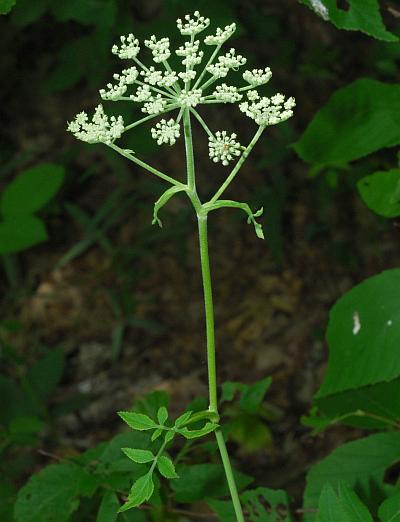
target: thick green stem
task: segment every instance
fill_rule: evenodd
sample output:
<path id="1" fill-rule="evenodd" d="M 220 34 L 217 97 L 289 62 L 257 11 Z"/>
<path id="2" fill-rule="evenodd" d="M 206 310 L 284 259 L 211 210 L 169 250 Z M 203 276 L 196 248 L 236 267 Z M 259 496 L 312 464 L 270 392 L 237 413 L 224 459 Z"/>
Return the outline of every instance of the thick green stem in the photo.
<path id="1" fill-rule="evenodd" d="M 187 167 L 187 186 L 191 191 L 196 192 L 195 173 L 194 155 L 193 148 L 193 144 L 191 126 L 190 111 L 187 106 L 184 111 L 183 118 L 184 130 L 185 144 Z"/>

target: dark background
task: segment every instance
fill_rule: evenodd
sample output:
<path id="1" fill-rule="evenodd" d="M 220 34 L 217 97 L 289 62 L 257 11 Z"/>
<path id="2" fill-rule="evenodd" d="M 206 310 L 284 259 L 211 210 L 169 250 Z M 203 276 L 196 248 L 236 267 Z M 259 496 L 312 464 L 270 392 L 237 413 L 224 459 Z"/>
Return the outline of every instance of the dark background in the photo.
<path id="1" fill-rule="evenodd" d="M 20 449 L 5 457 L 4 464 L 17 483 L 51 460 L 42 453 L 55 454 L 72 449 L 80 451 L 110 437 L 121 428 L 115 411 L 129 407 L 135 397 L 157 388 L 172 393 L 172 410 L 178 414 L 192 397 L 207 393 L 203 307 L 195 217 L 185 198 L 177 197 L 162 210 L 164 229 L 151 226 L 152 205 L 166 186 L 101 145 L 79 144 L 66 130 L 66 122 L 83 109 L 89 112 L 100 102 L 98 92 L 122 66 L 109 50 L 120 34 L 134 33 L 137 37 L 175 35 L 175 18 L 198 9 L 218 26 L 236 21 L 239 27 L 231 45 L 249 59 L 249 67 L 270 66 L 274 75 L 266 91 L 281 92 L 298 99 L 294 119 L 267 131 L 228 192 L 230 197 L 264 209 L 265 242 L 258 240 L 239 212 L 226 210 L 210 215 L 210 243 L 215 292 L 219 379 L 252 382 L 270 374 L 274 379 L 268 398 L 272 418 L 257 451 L 233 450 L 242 470 L 256 475 L 259 484 L 286 488 L 298 497 L 304 486 L 303 477 L 310 464 L 337 445 L 359 434 L 350 428 L 336 428 L 313 440 L 298 419 L 310 409 L 312 396 L 321 381 L 327 354 L 324 334 L 329 308 L 351 285 L 400 262 L 398 223 L 378 219 L 361 203 L 354 184 L 360 177 L 395 162 L 393 151 L 384 151 L 351 165 L 323 170 L 317 176 L 291 149 L 312 117 L 336 89 L 362 76 L 399 82 L 400 46 L 378 42 L 361 33 L 340 31 L 294 0 L 210 1 L 150 0 L 102 2 L 101 8 L 94 2 L 19 1 L 10 15 L 0 19 L 2 51 L 0 65 L 0 189 L 26 167 L 48 161 L 64 165 L 67 175 L 61 191 L 43 213 L 49 232 L 49 242 L 12 257 L 13 269 L 0 271 L 1 320 L 7 327 L 4 334 L 27 366 L 49 349 L 62 347 L 67 361 L 61 382 L 49 404 L 64 414 L 53 417 L 36 448 Z M 149 127 L 142 127 L 125 142 L 150 163 L 183 180 L 184 158 L 182 140 L 173 148 L 159 148 L 151 138 Z M 207 144 L 195 126 L 195 147 L 199 192 L 204 198 L 213 193 L 227 174 L 208 160 Z M 248 142 L 256 127 L 236 109 L 224 107 L 203 112 L 212 128 L 238 132 L 242 144 Z M 138 116 L 131 104 L 104 102 L 106 110 L 120 112 L 128 122 Z M 382 2 L 382 13 L 388 28 L 394 31 L 399 20 L 386 9 L 395 2 Z M 3 375 L 15 376 L 11 367 L 0 360 Z"/>

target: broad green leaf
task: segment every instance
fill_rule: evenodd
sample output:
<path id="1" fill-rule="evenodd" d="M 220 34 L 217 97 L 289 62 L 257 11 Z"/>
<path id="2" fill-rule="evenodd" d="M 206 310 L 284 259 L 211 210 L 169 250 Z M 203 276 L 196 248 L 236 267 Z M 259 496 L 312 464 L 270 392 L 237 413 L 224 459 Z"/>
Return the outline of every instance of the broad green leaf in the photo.
<path id="1" fill-rule="evenodd" d="M 233 401 L 235 393 L 240 392 L 239 406 L 245 413 L 253 414 L 257 413 L 272 382 L 272 378 L 268 377 L 250 385 L 244 384 L 244 383 L 228 381 L 222 384 L 222 391 L 220 403 Z"/>
<path id="2" fill-rule="evenodd" d="M 140 464 L 145 463 L 152 462 L 155 458 L 154 454 L 151 451 L 147 450 L 136 449 L 126 448 L 122 448 L 122 450 L 128 458 L 132 460 L 132 461 Z"/>
<path id="3" fill-rule="evenodd" d="M 203 428 L 195 430 L 190 430 L 186 427 L 176 430 L 187 439 L 193 439 L 201 437 L 206 435 L 214 431 L 218 428 L 218 424 L 207 422 L 204 426 Z"/>
<path id="4" fill-rule="evenodd" d="M 374 212 L 382 216 L 389 218 L 400 216 L 400 169 L 393 169 L 388 171 L 378 172 L 365 177 L 358 181 L 357 186 L 361 196 L 366 205 Z"/>
<path id="5" fill-rule="evenodd" d="M 400 312 L 398 297 L 400 286 L 400 269 L 391 269 L 383 272 L 362 282 L 340 298 L 331 310 L 327 332 L 327 338 L 329 346 L 329 358 L 326 374 L 321 387 L 315 397 L 317 406 L 326 414 L 332 417 L 354 412 L 359 409 L 389 419 L 396 419 L 400 417 L 400 388 L 399 384 L 400 370 L 400 359 L 397 354 L 400 343 Z"/>
<path id="6" fill-rule="evenodd" d="M 116 522 L 118 515 L 118 511 L 120 506 L 117 495 L 112 491 L 106 491 L 102 498 L 96 518 L 96 522 Z"/>
<path id="7" fill-rule="evenodd" d="M 64 179 L 64 167 L 54 164 L 41 164 L 26 170 L 17 176 L 13 181 L 9 183 L 1 194 L 0 205 L 1 212 L 4 217 L 13 216 L 18 216 L 22 214 L 29 214 L 35 212 L 43 207 L 56 193 L 59 189 Z"/>
<path id="8" fill-rule="evenodd" d="M 86 495 L 87 489 L 86 481 L 88 478 L 88 474 L 84 469 L 72 464 L 55 464 L 47 467 L 37 474 L 32 476 L 27 483 L 21 489 L 18 494 L 14 512 L 16 522 L 48 522 L 52 521 L 63 522 L 67 522 L 72 514 L 79 507 L 79 498 L 83 490 Z"/>
<path id="9" fill-rule="evenodd" d="M 16 0 L 0 0 L 0 15 L 8 14 L 15 5 L 16 4 Z"/>
<path id="10" fill-rule="evenodd" d="M 385 470 L 400 460 L 400 432 L 388 432 L 375 434 L 368 437 L 347 443 L 337 448 L 327 457 L 312 467 L 307 476 L 307 482 L 304 494 L 304 509 L 317 509 L 320 495 L 325 485 L 329 482 L 333 488 L 337 488 L 339 483 L 343 482 L 357 493 L 369 509 L 375 509 L 394 487 L 383 483 Z M 306 512 L 304 516 L 304 522 L 314 522 L 316 518 L 314 513 Z"/>
<path id="11" fill-rule="evenodd" d="M 20 216 L 10 216 L 4 221 L 0 221 L 0 254 L 15 253 L 29 248 L 48 239 L 47 232 L 44 223 L 37 217 L 30 215 L 22 215 Z"/>
<path id="12" fill-rule="evenodd" d="M 178 478 L 173 462 L 168 457 L 164 456 L 160 456 L 157 460 L 157 467 L 161 475 L 168 479 L 174 479 Z"/>
<path id="13" fill-rule="evenodd" d="M 400 522 L 400 492 L 398 492 L 391 496 L 383 502 L 379 508 L 378 513 L 381 522 Z"/>
<path id="14" fill-rule="evenodd" d="M 141 431 L 146 430 L 154 429 L 158 427 L 156 423 L 149 417 L 147 415 L 133 412 L 118 412 L 119 415 L 126 424 L 132 429 Z"/>
<path id="15" fill-rule="evenodd" d="M 356 494 L 345 484 L 339 483 L 338 493 L 336 493 L 330 484 L 325 485 L 320 497 L 318 509 L 317 522 L 336 522 L 340 520 L 340 522 L 373 522 L 372 516 Z"/>
<path id="16" fill-rule="evenodd" d="M 50 395 L 56 388 L 62 377 L 64 371 L 65 361 L 65 356 L 62 349 L 52 349 L 30 369 L 27 375 L 27 378 L 30 384 L 42 399 L 44 399 Z"/>
<path id="17" fill-rule="evenodd" d="M 119 510 L 119 512 L 123 512 L 134 507 L 141 505 L 149 499 L 153 493 L 154 489 L 154 485 L 151 473 L 148 473 L 137 479 L 132 488 L 127 501 Z"/>
<path id="18" fill-rule="evenodd" d="M 151 418 L 155 419 L 160 408 L 160 407 L 164 407 L 168 408 L 169 402 L 169 395 L 164 391 L 156 390 L 135 401 L 133 410 L 139 413 L 145 414 Z"/>
<path id="19" fill-rule="evenodd" d="M 387 84 L 371 79 L 360 79 L 336 91 L 328 101 L 316 114 L 294 147 L 299 156 L 306 162 L 321 164 L 341 164 L 364 157 L 383 148 L 396 146 L 400 144 L 400 84 Z"/>
<path id="20" fill-rule="evenodd" d="M 348 8 L 344 9 L 338 6 L 338 0 L 300 0 L 300 2 L 310 7 L 325 20 L 330 21 L 339 29 L 352 30 L 360 31 L 376 39 L 391 42 L 399 41 L 397 37 L 385 28 L 380 11 L 379 0 L 348 0 Z"/>
<path id="21" fill-rule="evenodd" d="M 178 468 L 179 474 L 179 478 L 170 483 L 175 495 L 176 502 L 190 503 L 199 500 L 203 500 L 208 497 L 213 498 L 219 498 L 229 494 L 224 471 L 223 466 L 219 464 L 195 464 L 197 465 L 186 466 Z M 234 471 L 236 481 L 239 491 L 248 486 L 254 480 L 247 475 Z"/>
<path id="22" fill-rule="evenodd" d="M 167 409 L 163 406 L 161 407 L 160 407 L 157 413 L 157 418 L 160 425 L 164 425 L 166 421 L 168 418 L 168 413 Z"/>

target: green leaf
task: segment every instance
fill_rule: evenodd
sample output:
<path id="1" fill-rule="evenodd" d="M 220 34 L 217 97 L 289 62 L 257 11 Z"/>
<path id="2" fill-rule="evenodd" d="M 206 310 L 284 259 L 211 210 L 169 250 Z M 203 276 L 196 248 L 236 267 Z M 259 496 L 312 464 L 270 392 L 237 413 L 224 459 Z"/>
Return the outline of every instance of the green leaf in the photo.
<path id="1" fill-rule="evenodd" d="M 14 512 L 16 522 L 45 522 L 49 521 L 67 522 L 72 514 L 79 507 L 79 495 L 87 493 L 86 484 L 89 475 L 84 469 L 72 464 L 55 464 L 45 468 L 39 473 L 31 477 L 26 485 L 22 487 L 18 494 Z"/>
<path id="2" fill-rule="evenodd" d="M 113 472 L 128 472 L 130 476 L 142 473 L 142 466 L 126 458 L 121 449 L 127 447 L 132 447 L 143 449 L 148 449 L 150 445 L 150 442 L 147 434 L 136 431 L 130 431 L 116 436 L 108 443 L 103 448 L 99 455 L 94 458 L 97 463 L 96 472 L 99 473 L 105 474 Z"/>
<path id="3" fill-rule="evenodd" d="M 44 223 L 37 217 L 29 215 L 20 216 L 10 216 L 4 221 L 0 221 L 0 254 L 15 253 L 29 248 L 48 239 L 47 232 Z"/>
<path id="4" fill-rule="evenodd" d="M 152 442 L 154 441 L 161 436 L 164 431 L 163 429 L 159 428 L 160 429 L 156 429 L 151 436 L 151 440 Z"/>
<path id="5" fill-rule="evenodd" d="M 15 6 L 11 15 L 12 22 L 17 26 L 24 27 L 38 20 L 44 14 L 47 9 L 48 4 L 50 0 L 18 0 Z"/>
<path id="6" fill-rule="evenodd" d="M 64 371 L 65 363 L 65 355 L 62 349 L 52 349 L 29 370 L 27 376 L 28 381 L 41 398 L 42 399 L 46 398 L 55 390 L 61 379 Z"/>
<path id="7" fill-rule="evenodd" d="M 168 413 L 167 409 L 163 406 L 161 407 L 160 407 L 157 413 L 157 418 L 160 425 L 164 425 L 166 421 L 168 418 Z"/>
<path id="8" fill-rule="evenodd" d="M 378 0 L 347 0 L 349 5 L 348 8 L 344 9 L 337 6 L 337 0 L 319 0 L 320 8 L 315 7 L 318 2 L 311 2 L 311 0 L 300 0 L 301 3 L 307 5 L 323 18 L 332 22 L 338 29 L 353 30 L 360 31 L 376 39 L 391 42 L 398 41 L 398 37 L 386 30 L 382 18 Z"/>
<path id="9" fill-rule="evenodd" d="M 195 464 L 197 465 L 186 466 L 178 468 L 179 474 L 179 478 L 170 483 L 175 495 L 176 502 L 190 503 L 199 500 L 203 500 L 208 497 L 213 498 L 223 497 L 229 494 L 229 490 L 227 485 L 223 466 L 219 464 Z M 247 475 L 234 471 L 235 480 L 239 491 L 248 486 L 254 480 Z"/>
<path id="10" fill-rule="evenodd" d="M 160 456 L 157 460 L 157 466 L 159 471 L 161 475 L 168 479 L 174 479 L 178 478 L 173 462 L 168 457 L 164 456 Z"/>
<path id="11" fill-rule="evenodd" d="M 37 436 L 43 429 L 45 425 L 41 420 L 36 417 L 17 417 L 11 421 L 9 425 L 9 431 L 11 436 L 14 443 L 23 444 L 34 444 L 38 441 Z"/>
<path id="12" fill-rule="evenodd" d="M 353 424 L 367 426 L 368 414 L 394 420 L 400 418 L 400 359 L 397 354 L 400 343 L 400 309 L 398 305 L 398 294 L 400 287 L 400 269 L 392 269 L 370 278 L 356 286 L 338 300 L 331 310 L 327 332 L 327 338 L 329 346 L 329 360 L 324 380 L 320 389 L 315 397 L 316 404 L 324 414 L 333 417 L 353 412 L 361 411 L 358 424 L 356 418 L 351 419 Z M 376 419 L 372 426 L 376 426 Z"/>
<path id="13" fill-rule="evenodd" d="M 241 500 L 246 510 L 249 514 L 249 519 L 253 522 L 276 522 L 274 521 L 290 522 L 294 521 L 289 511 L 289 498 L 286 492 L 282 490 L 273 490 L 268 488 L 261 487 L 244 492 L 241 496 Z M 268 511 L 266 510 L 266 506 L 268 506 Z"/>
<path id="14" fill-rule="evenodd" d="M 182 426 L 189 420 L 192 415 L 193 412 L 191 411 L 187 411 L 181 415 L 175 420 L 175 424 L 174 424 L 176 428 L 180 428 Z"/>
<path id="15" fill-rule="evenodd" d="M 220 403 L 232 401 L 236 393 L 240 391 L 240 396 L 239 405 L 241 409 L 247 413 L 252 414 L 257 413 L 272 382 L 272 378 L 267 377 L 251 385 L 247 385 L 239 382 L 234 382 L 228 381 L 224 383 L 223 382 Z"/>
<path id="16" fill-rule="evenodd" d="M 0 480 L 0 520 L 7 522 L 13 520 L 13 508 L 16 495 L 15 487 L 12 483 L 5 480 Z"/>
<path id="17" fill-rule="evenodd" d="M 115 19 L 117 12 L 117 3 L 112 0 L 70 0 L 67 2 L 54 2 L 52 5 L 52 12 L 57 21 L 66 22 L 72 20 L 82 24 L 95 25 L 98 27 L 107 27 L 111 26 L 115 23 Z"/>
<path id="18" fill-rule="evenodd" d="M 330 484 L 325 485 L 319 501 L 317 522 L 336 522 L 339 520 L 342 522 L 373 522 L 372 516 L 356 494 L 347 486 L 343 483 L 339 483 L 339 489 L 337 495 Z"/>
<path id="19" fill-rule="evenodd" d="M 400 169 L 393 169 L 388 171 L 378 172 L 365 177 L 358 181 L 357 186 L 364 203 L 373 211 L 379 215 L 389 218 L 400 216 Z"/>
<path id="20" fill-rule="evenodd" d="M 165 191 L 158 200 L 154 203 L 153 217 L 152 224 L 158 224 L 162 228 L 162 221 L 158 217 L 158 213 L 165 204 L 176 194 L 180 192 L 185 191 L 185 189 L 178 186 L 173 186 Z"/>
<path id="21" fill-rule="evenodd" d="M 397 492 L 384 501 L 379 508 L 378 513 L 381 522 L 400 522 L 400 492 Z"/>
<path id="22" fill-rule="evenodd" d="M 10 216 L 18 216 L 35 212 L 43 207 L 58 191 L 64 179 L 64 167 L 54 164 L 41 164 L 24 171 L 8 184 L 1 195 L 0 204 L 0 208 L 1 212 L 6 218 Z"/>
<path id="23" fill-rule="evenodd" d="M 0 15 L 8 14 L 15 5 L 16 4 L 16 0 L 0 0 Z"/>
<path id="24" fill-rule="evenodd" d="M 334 450 L 330 455 L 312 467 L 307 476 L 307 482 L 304 494 L 304 509 L 317 509 L 320 495 L 325 485 L 329 482 L 333 488 L 337 488 L 340 482 L 345 482 L 349 487 L 354 489 L 368 508 L 373 509 L 385 498 L 387 492 L 394 488 L 383 483 L 385 470 L 400 460 L 400 432 L 388 432 L 375 434 L 368 437 L 347 443 Z M 306 512 L 304 516 L 304 522 L 315 522 L 315 514 Z"/>
<path id="25" fill-rule="evenodd" d="M 387 84 L 371 79 L 359 79 L 347 86 L 336 91 L 326 104 L 316 114 L 294 147 L 299 156 L 307 162 L 321 164 L 340 164 L 361 158 L 383 148 L 396 146 L 400 144 L 400 85 L 394 84 Z"/>
<path id="26" fill-rule="evenodd" d="M 158 427 L 156 423 L 149 417 L 147 415 L 133 412 L 118 412 L 118 414 L 127 425 L 132 429 L 141 431 L 146 430 L 154 429 Z"/>
<path id="27" fill-rule="evenodd" d="M 218 428 L 219 425 L 214 423 L 208 422 L 207 422 L 203 428 L 195 430 L 190 430 L 186 427 L 177 430 L 179 434 L 183 435 L 186 439 L 193 439 L 201 437 L 206 435 L 214 431 Z"/>
<path id="28" fill-rule="evenodd" d="M 123 512 L 127 510 L 140 505 L 147 501 L 152 496 L 154 489 L 154 485 L 151 472 L 137 479 L 132 488 L 127 501 L 119 510 L 119 512 Z"/>
<path id="29" fill-rule="evenodd" d="M 97 512 L 96 522 L 116 522 L 118 515 L 118 511 L 120 506 L 117 495 L 112 491 L 106 491 L 103 496 L 100 504 L 98 514 Z"/>
<path id="30" fill-rule="evenodd" d="M 140 464 L 145 463 L 152 462 L 155 458 L 154 454 L 150 451 L 149 450 L 145 450 L 126 448 L 122 448 L 122 450 L 128 458 L 132 460 L 132 461 Z"/>

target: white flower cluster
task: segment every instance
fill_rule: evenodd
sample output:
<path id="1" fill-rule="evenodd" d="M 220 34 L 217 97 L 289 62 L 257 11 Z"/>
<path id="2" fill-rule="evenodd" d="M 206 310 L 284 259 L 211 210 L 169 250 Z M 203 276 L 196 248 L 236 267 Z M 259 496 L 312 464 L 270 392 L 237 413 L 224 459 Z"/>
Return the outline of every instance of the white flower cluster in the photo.
<path id="1" fill-rule="evenodd" d="M 192 70 L 187 70 L 189 71 L 181 72 L 178 74 L 179 78 L 181 78 L 184 83 L 186 83 L 190 81 L 195 79 L 196 75 L 196 71 Z"/>
<path id="2" fill-rule="evenodd" d="M 189 91 L 182 91 L 179 95 L 177 99 L 179 104 L 184 107 L 194 107 L 201 103 L 202 99 L 202 90 L 200 89 L 193 89 Z"/>
<path id="3" fill-rule="evenodd" d="M 180 125 L 172 118 L 167 121 L 163 119 L 154 126 L 151 130 L 152 137 L 156 140 L 158 145 L 165 144 L 174 145 L 177 139 L 180 135 Z"/>
<path id="4" fill-rule="evenodd" d="M 121 46 L 113 45 L 112 49 L 112 53 L 116 55 L 121 59 L 131 59 L 136 57 L 140 51 L 139 40 L 135 38 L 133 34 L 129 34 L 128 36 L 120 36 Z"/>
<path id="5" fill-rule="evenodd" d="M 151 96 L 148 100 L 143 106 L 141 110 L 145 113 L 152 115 L 152 114 L 157 115 L 163 112 L 167 103 L 162 97 L 160 93 L 155 96 Z"/>
<path id="6" fill-rule="evenodd" d="M 132 67 L 128 69 L 124 69 L 120 74 L 114 74 L 113 78 L 119 82 L 114 85 L 110 83 L 107 84 L 107 90 L 101 88 L 99 92 L 102 99 L 105 100 L 117 101 L 122 96 L 126 93 L 128 85 L 133 84 L 136 80 L 138 76 L 138 71 L 136 67 Z"/>
<path id="7" fill-rule="evenodd" d="M 204 53 L 203 51 L 199 51 L 200 42 L 201 41 L 197 40 L 193 42 L 185 42 L 184 46 L 179 47 L 176 51 L 176 55 L 183 57 L 182 64 L 190 69 L 201 62 L 203 57 Z"/>
<path id="8" fill-rule="evenodd" d="M 232 36 L 236 29 L 236 23 L 231 23 L 233 24 L 228 25 L 223 29 L 217 28 L 215 35 L 208 35 L 204 40 L 205 45 L 216 45 L 220 46 L 228 40 Z"/>
<path id="9" fill-rule="evenodd" d="M 116 139 L 120 138 L 124 130 L 124 122 L 122 116 L 114 117 L 115 116 L 108 117 L 104 112 L 103 105 L 98 105 L 96 108 L 91 122 L 88 121 L 88 116 L 84 111 L 75 116 L 75 120 L 69 123 L 67 129 L 70 132 L 74 134 L 77 139 L 93 144 L 101 142 L 109 145 L 113 143 Z"/>
<path id="10" fill-rule="evenodd" d="M 246 102 L 241 103 L 239 107 L 241 111 L 254 120 L 258 125 L 262 126 L 275 125 L 290 118 L 293 114 L 293 109 L 296 105 L 295 100 L 292 96 L 285 101 L 285 97 L 281 94 L 277 94 L 271 97 L 260 97 L 258 94 L 254 95 L 255 91 L 251 91 L 250 103 Z"/>
<path id="11" fill-rule="evenodd" d="M 240 143 L 236 141 L 237 136 L 234 132 L 229 136 L 226 131 L 217 131 L 214 138 L 209 138 L 209 156 L 215 163 L 220 162 L 225 166 L 228 166 L 230 161 L 241 155 L 241 147 Z"/>
<path id="12" fill-rule="evenodd" d="M 264 69 L 258 69 L 248 70 L 243 73 L 243 79 L 252 86 L 256 87 L 264 84 L 268 83 L 272 76 L 271 68 L 267 67 Z"/>
<path id="13" fill-rule="evenodd" d="M 177 20 L 177 26 L 181 34 L 185 36 L 194 36 L 198 34 L 208 27 L 210 23 L 210 19 L 204 17 L 200 15 L 199 11 L 195 11 L 193 18 L 189 15 L 185 15 L 184 20 L 180 19 Z"/>
<path id="14" fill-rule="evenodd" d="M 148 48 L 152 50 L 153 58 L 154 62 L 159 63 L 168 60 L 171 55 L 170 46 L 170 42 L 169 38 L 165 37 L 158 40 L 155 35 L 152 35 L 149 40 L 145 40 L 145 44 Z"/>
<path id="15" fill-rule="evenodd" d="M 233 86 L 229 86 L 225 83 L 217 86 L 214 92 L 212 93 L 216 100 L 218 100 L 224 103 L 234 103 L 241 100 L 243 96 L 239 93 L 237 87 Z"/>
<path id="16" fill-rule="evenodd" d="M 140 72 L 140 74 L 143 78 L 144 82 L 149 84 L 153 86 L 168 87 L 172 86 L 178 79 L 178 77 L 174 71 L 161 71 L 157 70 L 152 66 L 147 69 Z"/>
<path id="17" fill-rule="evenodd" d="M 231 48 L 230 51 L 223 56 L 219 56 L 217 64 L 212 64 L 207 67 L 207 71 L 215 77 L 220 78 L 226 77 L 230 69 L 236 69 L 246 63 L 247 59 L 240 55 L 236 55 L 235 49 Z"/>

